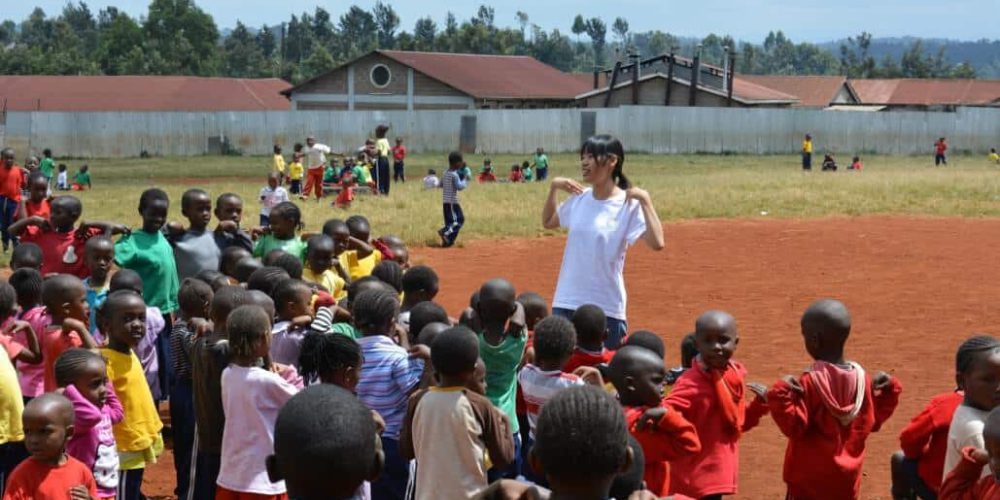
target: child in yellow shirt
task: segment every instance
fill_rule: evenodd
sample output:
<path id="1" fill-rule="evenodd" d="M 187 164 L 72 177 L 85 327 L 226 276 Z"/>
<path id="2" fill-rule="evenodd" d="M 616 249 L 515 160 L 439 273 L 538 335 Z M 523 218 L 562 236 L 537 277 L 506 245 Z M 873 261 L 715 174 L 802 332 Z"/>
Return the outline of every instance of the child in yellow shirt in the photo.
<path id="1" fill-rule="evenodd" d="M 290 181 L 290 194 L 301 194 L 301 181 L 304 174 L 304 169 L 302 163 L 303 154 L 301 152 L 301 144 L 297 144 L 296 143 L 292 161 L 287 167 L 288 177 Z"/>
<path id="2" fill-rule="evenodd" d="M 335 300 L 339 301 L 346 297 L 347 275 L 340 261 L 334 256 L 335 246 L 333 239 L 323 234 L 310 237 L 307 243 L 306 254 L 306 264 L 303 268 L 302 279 L 307 282 L 317 284 L 326 289 Z"/>
<path id="3" fill-rule="evenodd" d="M 273 148 L 274 156 L 273 154 L 272 168 L 273 172 L 278 174 L 279 178 L 279 185 L 283 184 L 286 173 L 286 163 L 282 155 L 282 150 L 281 146 L 276 144 Z"/>
<path id="4" fill-rule="evenodd" d="M 1000 164 L 1000 154 L 998 154 L 995 148 L 991 148 L 988 157 L 990 162 L 996 164 Z"/>
<path id="5" fill-rule="evenodd" d="M 351 280 L 355 280 L 371 274 L 377 264 L 381 262 L 382 258 L 381 252 L 377 251 L 368 252 L 366 248 L 357 250 L 348 250 L 339 254 L 340 263 L 350 276 Z M 352 239 L 363 243 L 370 248 L 371 241 L 370 236 L 371 231 L 369 221 L 363 215 L 353 215 L 346 220 L 346 224 Z"/>

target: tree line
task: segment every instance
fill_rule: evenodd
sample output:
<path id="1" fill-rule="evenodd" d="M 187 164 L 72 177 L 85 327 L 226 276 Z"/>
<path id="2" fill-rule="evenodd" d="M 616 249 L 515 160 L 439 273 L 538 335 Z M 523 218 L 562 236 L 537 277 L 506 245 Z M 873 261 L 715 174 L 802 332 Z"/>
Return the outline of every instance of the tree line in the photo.
<path id="1" fill-rule="evenodd" d="M 528 55 L 565 71 L 588 71 L 608 67 L 634 50 L 646 57 L 674 52 L 689 57 L 698 50 L 704 63 L 721 65 L 727 50 L 736 55 L 736 71 L 751 74 L 844 74 L 854 78 L 893 77 L 975 78 L 977 70 L 968 62 L 954 64 L 947 59 L 943 47 L 935 54 L 928 54 L 918 38 L 898 59 L 887 56 L 877 60 L 871 54 L 872 34 L 864 33 L 840 43 L 839 54 L 812 43 L 795 43 L 779 31 L 769 33 L 762 43 L 736 42 L 732 37 L 710 34 L 702 39 L 680 38 L 659 30 L 633 34 L 626 19 L 619 17 L 608 23 L 601 18 L 576 15 L 569 34 L 537 26 L 525 12 L 517 12 L 513 26 L 498 26 L 493 7 L 482 5 L 470 19 L 460 20 L 449 11 L 441 25 L 431 17 L 418 18 L 410 32 L 402 28 L 399 16 L 390 4 L 379 1 L 370 11 L 353 5 L 337 17 L 321 7 L 274 24 L 253 28 L 240 23 L 223 36 L 212 17 L 190 0 L 152 0 L 145 16 L 137 19 L 111 6 L 94 14 L 85 2 L 68 3 L 59 15 L 51 17 L 38 7 L 21 23 L 6 19 L 0 26 L 0 74 L 111 75 L 184 75 L 244 77 L 280 77 L 296 84 L 377 48 L 387 49 L 516 55 Z"/>

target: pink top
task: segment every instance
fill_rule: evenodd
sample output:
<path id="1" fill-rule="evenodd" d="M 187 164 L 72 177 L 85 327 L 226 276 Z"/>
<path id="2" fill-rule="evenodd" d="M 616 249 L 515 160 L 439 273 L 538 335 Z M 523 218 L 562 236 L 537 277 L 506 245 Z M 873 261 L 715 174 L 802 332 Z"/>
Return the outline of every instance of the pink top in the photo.
<path id="1" fill-rule="evenodd" d="M 97 485 L 99 497 L 103 498 L 115 496 L 119 481 L 118 469 L 119 463 L 115 440 L 112 429 L 113 424 L 120 422 L 124 416 L 123 407 L 109 383 L 106 403 L 100 409 L 85 398 L 74 385 L 66 386 L 64 395 L 73 403 L 75 412 L 74 433 L 68 441 L 66 450 L 69 455 L 79 460 L 92 470 Z"/>
<path id="2" fill-rule="evenodd" d="M 269 495 L 279 495 L 286 492 L 284 480 L 273 484 L 269 479 L 263 458 L 273 453 L 273 439 L 274 427 L 279 410 L 299 390 L 281 376 L 261 368 L 249 368 L 231 364 L 222 372 L 221 385 L 223 409 L 226 418 L 222 444 L 222 458 L 217 485 L 235 492 Z"/>
<path id="3" fill-rule="evenodd" d="M 19 381 L 23 397 L 36 397 L 44 393 L 44 363 L 32 364 L 17 362 L 16 367 L 20 374 Z M 40 341 L 42 335 L 51 323 L 51 318 L 47 313 L 44 306 L 37 306 L 21 314 L 19 319 L 28 323 L 33 329 Z M 14 339 L 23 345 L 27 342 L 25 333 L 18 332 L 14 334 Z"/>

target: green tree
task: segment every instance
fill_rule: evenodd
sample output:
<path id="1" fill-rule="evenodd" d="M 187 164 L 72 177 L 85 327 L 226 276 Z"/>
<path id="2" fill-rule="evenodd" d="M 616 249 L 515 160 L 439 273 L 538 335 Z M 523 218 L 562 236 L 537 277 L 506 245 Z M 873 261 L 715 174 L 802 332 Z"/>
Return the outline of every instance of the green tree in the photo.
<path id="1" fill-rule="evenodd" d="M 629 23 L 623 17 L 618 17 L 613 21 L 612 29 L 619 41 L 619 45 L 623 52 L 626 51 L 629 40 Z"/>
<path id="2" fill-rule="evenodd" d="M 413 36 L 416 50 L 423 51 L 434 51 L 437 32 L 437 24 L 429 17 L 425 17 L 417 20 L 414 28 L 414 32 Z"/>
<path id="3" fill-rule="evenodd" d="M 328 11 L 322 8 L 317 6 L 311 19 L 311 31 L 314 39 L 321 45 L 329 46 L 335 42 L 335 33 L 334 26 Z M 306 18 L 305 13 L 302 17 Z"/>
<path id="4" fill-rule="evenodd" d="M 164 60 L 164 66 L 152 69 L 159 74 L 184 74 L 208 76 L 216 74 L 218 53 L 217 46 L 219 34 L 212 17 L 195 5 L 192 0 L 152 0 L 143 28 L 148 49 L 157 51 Z"/>
<path id="5" fill-rule="evenodd" d="M 841 55 L 840 62 L 842 71 L 847 76 L 853 78 L 872 78 L 875 74 L 876 64 L 873 56 L 870 55 L 870 48 L 872 39 L 872 35 L 867 32 L 863 32 L 856 37 L 849 37 L 846 43 L 840 45 L 840 51 Z"/>
<path id="6" fill-rule="evenodd" d="M 97 48 L 98 42 L 97 22 L 86 3 L 81 2 L 77 4 L 68 3 L 64 6 L 61 18 L 72 30 L 75 36 L 83 46 L 76 46 L 86 54 L 90 54 Z"/>
<path id="7" fill-rule="evenodd" d="M 275 57 L 277 49 L 277 41 L 272 29 L 265 25 L 258 32 L 256 36 L 256 42 L 259 47 L 264 58 L 271 59 Z"/>
<path id="8" fill-rule="evenodd" d="M 378 48 L 393 49 L 395 44 L 396 32 L 400 24 L 400 18 L 393 8 L 389 5 L 378 1 L 373 8 L 373 13 L 377 29 Z"/>
<path id="9" fill-rule="evenodd" d="M 144 59 L 144 38 L 142 30 L 138 23 L 127 14 L 119 11 L 112 6 L 100 12 L 98 19 L 99 30 L 98 47 L 96 58 L 102 72 L 111 75 L 134 74 L 145 74 L 149 72 L 144 64 L 137 64 L 136 57 L 140 61 Z"/>
<path id="10" fill-rule="evenodd" d="M 586 32 L 591 41 L 592 48 L 594 53 L 594 64 L 599 67 L 603 67 L 605 59 L 604 51 L 605 53 L 607 28 L 605 22 L 599 18 L 595 17 L 586 22 Z"/>
<path id="11" fill-rule="evenodd" d="M 526 37 L 526 29 L 529 22 L 529 18 L 528 14 L 522 11 L 518 10 L 515 15 L 523 38 Z"/>
<path id="12" fill-rule="evenodd" d="M 578 13 L 574 19 L 572 27 L 571 32 L 578 37 L 583 34 L 587 32 L 587 25 L 582 15 L 579 14 Z"/>
<path id="13" fill-rule="evenodd" d="M 268 70 L 263 53 L 255 37 L 242 22 L 237 21 L 236 27 L 226 39 L 223 45 L 223 74 L 226 76 L 242 78 L 252 78 L 266 75 Z"/>
<path id="14" fill-rule="evenodd" d="M 373 15 L 357 6 L 352 5 L 340 18 L 339 27 L 342 40 L 342 60 L 349 60 L 374 49 L 377 42 L 377 26 Z"/>
<path id="15" fill-rule="evenodd" d="M 334 68 L 336 63 L 328 50 L 322 46 L 318 46 L 313 52 L 307 60 L 305 60 L 301 66 L 301 74 L 292 81 L 297 82 L 305 80 L 324 73 Z"/>

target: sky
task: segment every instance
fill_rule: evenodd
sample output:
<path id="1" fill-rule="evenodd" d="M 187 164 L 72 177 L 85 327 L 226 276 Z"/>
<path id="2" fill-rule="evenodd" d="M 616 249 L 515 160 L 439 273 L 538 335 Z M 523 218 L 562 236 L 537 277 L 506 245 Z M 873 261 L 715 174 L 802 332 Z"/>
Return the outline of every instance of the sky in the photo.
<path id="1" fill-rule="evenodd" d="M 866 31 L 877 37 L 911 36 L 965 40 L 994 39 L 1000 35 L 996 22 L 983 22 L 1000 12 L 1000 0 L 825 0 L 699 0 L 695 1 L 653 0 L 544 0 L 532 2 L 515 2 L 492 0 L 497 25 L 517 26 L 515 13 L 520 10 L 528 14 L 530 22 L 549 30 L 556 28 L 569 35 L 574 15 L 603 18 L 609 26 L 609 40 L 613 38 L 610 26 L 615 17 L 623 17 L 629 22 L 631 31 L 640 32 L 659 29 L 676 35 L 702 37 L 710 33 L 729 34 L 738 40 L 760 42 L 772 30 L 781 30 L 794 41 L 819 42 L 837 40 Z M 196 0 L 197 4 L 211 14 L 221 29 L 233 27 L 238 19 L 251 26 L 274 25 L 288 19 L 292 13 L 312 12 L 318 4 L 328 10 L 335 19 L 353 3 L 367 9 L 374 5 L 375 0 L 336 1 L 318 2 L 314 0 Z M 442 27 L 446 12 L 452 11 L 460 21 L 474 16 L 481 2 L 474 0 L 393 0 L 389 2 L 401 16 L 403 29 L 410 31 L 418 18 L 430 15 Z M 41 6 L 49 16 L 58 14 L 67 0 L 0 0 L 0 17 L 21 22 L 35 6 Z M 144 15 L 149 0 L 89 0 L 87 5 L 95 12 L 111 4 L 134 16 Z"/>

